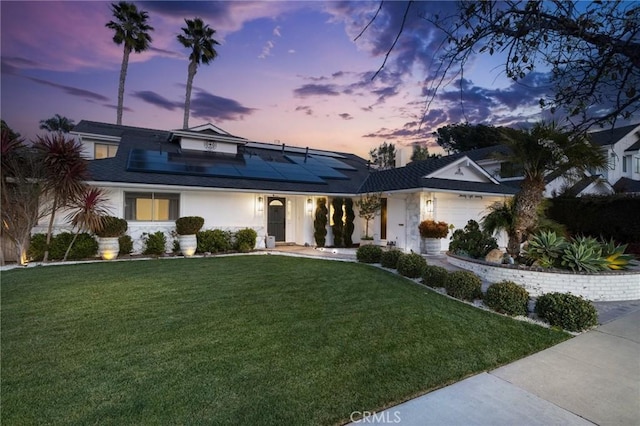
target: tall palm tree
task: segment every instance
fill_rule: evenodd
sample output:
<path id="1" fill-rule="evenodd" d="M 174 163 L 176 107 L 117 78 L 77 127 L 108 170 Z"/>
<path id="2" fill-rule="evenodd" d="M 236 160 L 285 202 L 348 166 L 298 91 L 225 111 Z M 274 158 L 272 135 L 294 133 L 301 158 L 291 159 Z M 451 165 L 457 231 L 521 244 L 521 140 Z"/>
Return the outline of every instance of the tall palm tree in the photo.
<path id="1" fill-rule="evenodd" d="M 545 176 L 554 171 L 566 176 L 578 172 L 583 172 L 593 169 L 604 169 L 606 165 L 606 155 L 599 147 L 594 145 L 583 135 L 574 135 L 564 132 L 553 123 L 539 123 L 527 132 L 522 132 L 516 137 L 506 134 L 505 144 L 510 148 L 510 154 L 504 155 L 496 155 L 496 157 L 508 161 L 521 167 L 523 171 L 524 177 L 519 191 L 514 198 L 515 224 L 515 232 L 525 237 L 528 230 L 535 229 L 539 218 L 539 209 L 544 197 L 545 183 Z"/>
<path id="2" fill-rule="evenodd" d="M 194 18 L 193 20 L 185 19 L 186 27 L 182 27 L 183 34 L 177 34 L 177 40 L 185 47 L 191 49 L 189 57 L 188 76 L 187 80 L 183 126 L 184 129 L 188 128 L 191 98 L 192 84 L 198 67 L 200 63 L 207 65 L 216 58 L 218 54 L 214 46 L 220 44 L 213 37 L 216 31 L 204 23 L 201 18 Z"/>
<path id="3" fill-rule="evenodd" d="M 43 184 L 43 193 L 51 198 L 50 216 L 47 234 L 47 248 L 44 254 L 44 262 L 48 261 L 48 246 L 50 245 L 56 211 L 60 208 L 67 206 L 69 202 L 84 192 L 86 187 L 84 182 L 88 177 L 88 162 L 82 155 L 82 145 L 74 139 L 65 137 L 62 133 L 38 137 L 33 146 L 43 157 L 41 168 L 44 175 Z"/>
<path id="4" fill-rule="evenodd" d="M 121 67 L 118 93 L 117 122 L 118 125 L 122 124 L 123 102 L 124 88 L 130 54 L 132 50 L 137 53 L 141 53 L 149 48 L 152 41 L 149 32 L 155 29 L 147 24 L 148 17 L 148 13 L 142 10 L 138 10 L 134 4 L 122 1 L 117 4 L 111 3 L 111 9 L 115 20 L 107 23 L 106 27 L 114 30 L 113 42 L 119 45 L 124 44 L 123 57 Z"/>
<path id="5" fill-rule="evenodd" d="M 68 133 L 73 129 L 75 125 L 74 120 L 68 118 L 64 116 L 60 116 L 59 114 L 55 114 L 55 116 L 51 118 L 45 120 L 41 120 L 39 128 L 45 130 L 52 132 Z"/>

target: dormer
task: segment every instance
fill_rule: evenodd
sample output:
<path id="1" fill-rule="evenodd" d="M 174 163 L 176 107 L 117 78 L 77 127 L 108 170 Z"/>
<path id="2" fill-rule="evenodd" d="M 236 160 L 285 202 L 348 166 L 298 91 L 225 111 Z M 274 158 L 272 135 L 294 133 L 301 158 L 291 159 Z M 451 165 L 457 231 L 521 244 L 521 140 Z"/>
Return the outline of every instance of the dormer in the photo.
<path id="1" fill-rule="evenodd" d="M 206 124 L 183 130 L 174 130 L 171 134 L 171 140 L 177 140 L 180 145 L 181 150 L 194 152 L 207 152 L 236 155 L 238 152 L 238 146 L 243 146 L 249 142 L 245 139 L 234 136 L 211 124 Z"/>
<path id="2" fill-rule="evenodd" d="M 117 152 L 121 137 L 101 134 L 80 132 L 71 131 L 71 134 L 77 137 L 82 145 L 83 153 L 82 152 L 83 157 L 91 160 L 96 159 L 101 159 L 115 157 Z"/>

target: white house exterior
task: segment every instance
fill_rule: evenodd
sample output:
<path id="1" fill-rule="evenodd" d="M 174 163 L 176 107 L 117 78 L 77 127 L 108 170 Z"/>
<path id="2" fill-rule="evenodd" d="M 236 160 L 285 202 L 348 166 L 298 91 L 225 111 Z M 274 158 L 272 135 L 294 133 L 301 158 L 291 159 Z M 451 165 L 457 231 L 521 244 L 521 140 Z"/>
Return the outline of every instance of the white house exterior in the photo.
<path id="1" fill-rule="evenodd" d="M 640 193 L 640 123 L 618 128 L 596 132 L 590 134 L 591 140 L 605 151 L 608 159 L 608 167 L 604 174 L 604 176 L 611 185 L 619 192 L 625 192 Z"/>
<path id="2" fill-rule="evenodd" d="M 85 121 L 80 121 L 72 134 L 81 140 L 86 157 L 90 159 L 90 185 L 107 189 L 112 215 L 128 220 L 128 234 L 134 239 L 134 253 L 142 250 L 142 234 L 160 230 L 169 236 L 175 228 L 175 219 L 184 216 L 202 216 L 205 220 L 204 229 L 238 230 L 249 227 L 258 232 L 257 248 L 264 248 L 269 235 L 278 243 L 315 246 L 313 223 L 317 200 L 325 199 L 328 210 L 327 245 L 332 245 L 331 224 L 333 214 L 331 201 L 337 197 L 355 200 L 370 193 L 382 194 L 383 204 L 381 212 L 369 225 L 369 232 L 379 244 L 394 245 L 405 251 L 420 251 L 418 224 L 429 217 L 461 228 L 471 219 L 479 221 L 489 205 L 513 195 L 517 190 L 502 184 L 470 158 L 462 154 L 415 162 L 404 167 L 381 171 L 371 170 L 366 160 L 351 154 L 257 142 L 234 136 L 210 124 L 173 132 Z M 357 216 L 356 206 L 353 240 L 356 245 L 364 235 L 365 221 Z M 69 230 L 62 214 L 57 214 L 56 232 Z M 33 232 L 43 232 L 47 226 L 44 220 Z M 449 239 L 442 239 L 442 250 L 448 249 Z"/>

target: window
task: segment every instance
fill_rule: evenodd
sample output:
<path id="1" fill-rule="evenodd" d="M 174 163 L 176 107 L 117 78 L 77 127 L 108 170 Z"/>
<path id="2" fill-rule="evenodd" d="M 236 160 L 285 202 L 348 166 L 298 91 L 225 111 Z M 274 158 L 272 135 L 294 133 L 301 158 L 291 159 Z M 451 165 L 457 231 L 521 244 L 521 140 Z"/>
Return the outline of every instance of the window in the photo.
<path id="1" fill-rule="evenodd" d="M 500 165 L 500 175 L 502 179 L 507 178 L 520 177 L 524 175 L 524 171 L 522 165 L 511 163 L 513 162 L 502 162 Z"/>
<path id="2" fill-rule="evenodd" d="M 640 157 L 634 157 L 635 163 L 635 167 L 634 172 L 636 173 L 640 173 Z"/>
<path id="3" fill-rule="evenodd" d="M 179 218 L 179 194 L 161 193 L 125 193 L 125 219 L 137 221 L 173 221 Z"/>
<path id="4" fill-rule="evenodd" d="M 115 157 L 116 153 L 117 153 L 118 145 L 103 144 L 99 143 L 95 143 L 94 148 L 94 158 L 97 159 L 110 158 Z"/>
<path id="5" fill-rule="evenodd" d="M 622 167 L 622 171 L 623 173 L 627 173 L 629 171 L 631 163 L 631 156 L 624 156 L 623 158 Z"/>

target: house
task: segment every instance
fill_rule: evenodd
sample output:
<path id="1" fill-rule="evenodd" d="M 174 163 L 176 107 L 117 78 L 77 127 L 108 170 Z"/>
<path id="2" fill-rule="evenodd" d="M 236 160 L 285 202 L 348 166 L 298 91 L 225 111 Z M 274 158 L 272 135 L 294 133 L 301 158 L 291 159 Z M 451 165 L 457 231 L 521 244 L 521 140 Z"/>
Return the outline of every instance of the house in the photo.
<path id="1" fill-rule="evenodd" d="M 108 190 L 112 214 L 128 221 L 135 252 L 142 251 L 142 233 L 161 231 L 168 235 L 175 229 L 174 220 L 180 217 L 196 215 L 205 218 L 204 228 L 234 230 L 250 227 L 258 232 L 257 248 L 264 248 L 269 235 L 277 242 L 314 246 L 313 223 L 317 200 L 326 199 L 329 212 L 327 245 L 331 245 L 332 199 L 336 197 L 358 199 L 365 194 L 378 193 L 382 194 L 382 209 L 370 227 L 377 243 L 394 245 L 405 251 L 420 251 L 419 222 L 429 217 L 461 228 L 471 219 L 480 220 L 489 205 L 513 195 L 517 189 L 500 183 L 467 155 L 461 154 L 415 162 L 404 167 L 381 171 L 371 170 L 367 161 L 353 154 L 254 141 L 232 135 L 210 123 L 185 130 L 166 131 L 86 121 L 80 121 L 72 133 L 82 144 L 85 156 L 90 159 L 90 184 Z M 356 244 L 364 234 L 365 222 L 356 216 L 353 240 Z M 57 216 L 57 232 L 68 229 L 61 214 Z M 43 221 L 34 232 L 43 232 L 46 226 Z M 449 239 L 442 239 L 442 249 L 447 250 Z"/>
<path id="2" fill-rule="evenodd" d="M 601 147 L 606 153 L 608 160 L 608 167 L 605 171 L 603 177 L 612 185 L 616 192 L 640 193 L 640 122 L 632 125 L 590 133 L 590 137 L 593 143 Z"/>

